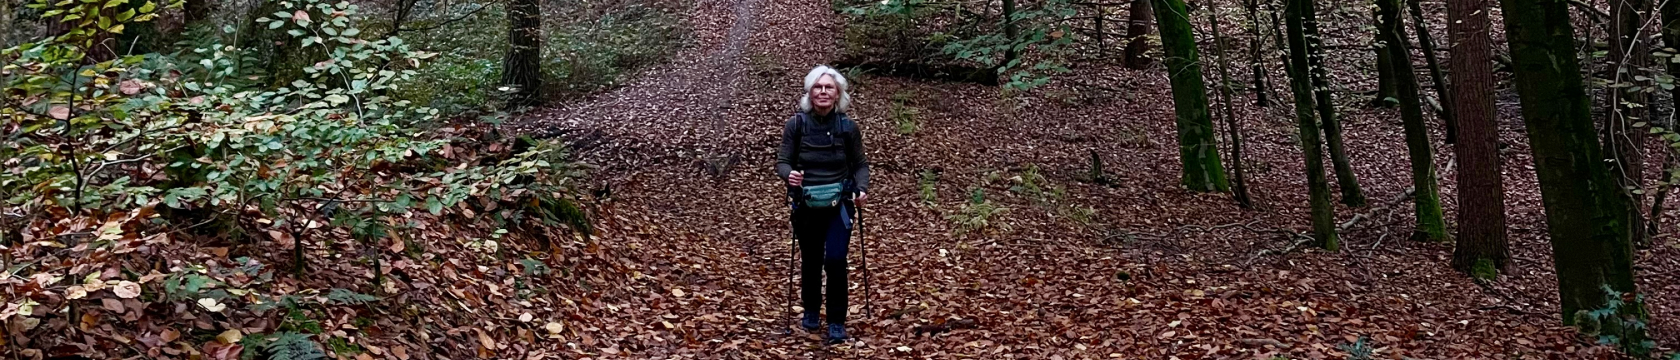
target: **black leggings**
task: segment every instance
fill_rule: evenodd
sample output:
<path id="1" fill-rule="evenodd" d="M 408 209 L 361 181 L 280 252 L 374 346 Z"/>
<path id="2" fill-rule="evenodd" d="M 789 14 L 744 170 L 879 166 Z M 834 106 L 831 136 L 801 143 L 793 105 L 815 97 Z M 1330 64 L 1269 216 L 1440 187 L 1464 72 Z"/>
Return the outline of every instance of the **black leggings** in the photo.
<path id="1" fill-rule="evenodd" d="M 795 211 L 796 232 L 801 254 L 801 295 L 802 305 L 808 314 L 816 312 L 823 303 L 823 275 L 826 270 L 828 295 L 828 322 L 832 324 L 845 324 L 848 308 L 847 256 L 850 236 L 850 220 L 838 206 L 824 209 L 802 208 Z"/>

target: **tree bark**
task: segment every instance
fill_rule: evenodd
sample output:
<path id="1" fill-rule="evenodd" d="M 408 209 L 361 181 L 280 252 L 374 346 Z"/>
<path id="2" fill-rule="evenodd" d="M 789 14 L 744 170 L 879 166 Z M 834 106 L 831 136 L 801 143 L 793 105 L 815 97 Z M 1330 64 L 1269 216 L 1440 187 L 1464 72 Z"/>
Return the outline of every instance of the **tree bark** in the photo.
<path id="1" fill-rule="evenodd" d="M 1416 75 L 1412 70 L 1403 22 L 1401 18 L 1402 8 L 1399 0 L 1377 0 L 1381 20 L 1378 31 L 1386 41 L 1385 48 L 1389 53 L 1391 69 L 1396 81 L 1397 92 L 1412 171 L 1416 223 L 1411 238 L 1418 241 L 1443 241 L 1449 239 L 1445 229 L 1445 224 L 1440 203 L 1432 146 L 1424 120 Z"/>
<path id="2" fill-rule="evenodd" d="M 1323 161 L 1323 149 L 1320 137 L 1321 131 L 1315 118 L 1309 60 L 1305 27 L 1305 14 L 1313 14 L 1314 8 L 1313 0 L 1286 0 L 1285 12 L 1289 50 L 1289 74 L 1295 101 L 1296 113 L 1306 165 L 1315 242 L 1322 248 L 1332 251 L 1339 251 L 1339 240 L 1336 233 L 1334 218 Z"/>
<path id="3" fill-rule="evenodd" d="M 1266 107 L 1270 105 L 1267 97 L 1269 92 L 1267 73 L 1262 61 L 1262 36 L 1260 31 L 1259 6 L 1259 0 L 1244 0 L 1248 18 L 1251 25 L 1250 54 L 1250 65 L 1254 86 L 1256 106 Z M 1234 157 L 1233 161 L 1241 160 Z"/>
<path id="4" fill-rule="evenodd" d="M 1242 208 L 1252 208 L 1253 204 L 1246 187 L 1245 162 L 1243 156 L 1243 142 L 1241 126 L 1235 115 L 1232 102 L 1233 98 L 1230 75 L 1228 70 L 1227 45 L 1219 29 L 1220 24 L 1214 14 L 1215 8 L 1208 11 L 1208 18 L 1214 38 L 1216 62 L 1220 78 L 1219 88 L 1220 100 L 1230 142 L 1229 148 L 1232 173 L 1232 189 L 1234 198 Z"/>
<path id="5" fill-rule="evenodd" d="M 187 24 L 195 24 L 205 20 L 214 12 L 216 4 L 213 0 L 185 0 L 183 5 L 184 21 Z M 0 0 L 1 1 L 10 1 L 8 0 Z"/>
<path id="6" fill-rule="evenodd" d="M 1485 262 L 1498 271 L 1506 271 L 1509 257 L 1500 154 L 1497 147 L 1499 141 L 1497 117 L 1493 96 L 1495 89 L 1493 74 L 1488 0 L 1448 0 L 1449 64 L 1453 77 L 1450 100 L 1459 128 L 1460 141 L 1454 143 L 1455 153 L 1459 162 L 1458 179 L 1459 189 L 1458 234 L 1452 265 L 1456 270 L 1472 275 L 1477 264 Z"/>
<path id="7" fill-rule="evenodd" d="M 1003 63 L 1003 67 L 1008 67 L 1019 57 L 1013 45 L 1018 39 L 1018 28 L 1014 18 L 1016 14 L 1016 0 L 1002 0 L 1002 5 L 1003 27 L 1007 41 L 1010 45 L 1006 50 L 1005 58 Z"/>
<path id="8" fill-rule="evenodd" d="M 1603 146 L 1607 148 L 1606 159 L 1610 161 L 1609 169 L 1629 200 L 1628 204 L 1630 235 L 1635 243 L 1643 243 L 1645 236 L 1642 212 L 1644 197 L 1639 190 L 1643 188 L 1643 132 L 1632 124 L 1646 121 L 1648 108 L 1645 93 L 1636 89 L 1650 86 L 1647 81 L 1641 80 L 1649 49 L 1639 34 L 1645 18 L 1641 10 L 1646 8 L 1645 0 L 1611 0 L 1609 31 L 1609 58 L 1613 70 L 1612 83 L 1633 85 L 1621 87 L 1613 87 L 1606 92 L 1610 95 L 1609 108 L 1610 114 L 1603 128 Z"/>
<path id="9" fill-rule="evenodd" d="M 1449 95 L 1449 90 L 1436 53 L 1436 48 L 1421 9 L 1420 0 L 1405 0 L 1409 6 L 1413 20 L 1413 26 L 1416 31 L 1419 45 L 1424 53 L 1435 93 L 1441 107 L 1438 115 L 1442 121 L 1445 129 L 1445 144 L 1455 144 L 1458 130 Z"/>
<path id="10" fill-rule="evenodd" d="M 540 100 L 542 89 L 541 58 L 541 24 L 539 0 L 513 0 L 509 5 L 509 48 L 504 59 L 501 83 L 512 88 L 508 103 L 508 107 L 519 107 L 532 105 Z"/>
<path id="11" fill-rule="evenodd" d="M 1374 107 L 1390 107 L 1398 104 L 1398 98 L 1394 75 L 1391 64 L 1393 62 L 1389 53 L 1385 48 L 1386 38 L 1381 35 L 1379 30 L 1373 43 L 1375 53 L 1378 78 L 1378 87 L 1374 98 L 1371 103 Z M 1381 24 L 1381 10 L 1373 10 L 1374 23 Z"/>
<path id="12" fill-rule="evenodd" d="M 1127 31 L 1128 43 L 1124 53 L 1126 67 L 1133 69 L 1144 69 L 1151 65 L 1152 61 L 1146 56 L 1149 48 L 1148 36 L 1153 29 L 1151 23 L 1155 21 L 1151 0 L 1133 0 L 1130 8 L 1129 23 Z"/>
<path id="13" fill-rule="evenodd" d="M 1307 42 L 1313 92 L 1325 140 L 1341 194 L 1341 203 L 1354 207 L 1362 207 L 1368 204 L 1357 177 L 1354 173 L 1345 149 L 1340 123 L 1336 113 L 1334 98 L 1329 79 L 1330 75 L 1324 60 L 1324 52 L 1315 12 L 1302 13 L 1303 24 Z"/>
<path id="14" fill-rule="evenodd" d="M 1623 293 L 1634 293 L 1631 241 L 1627 208 L 1627 197 L 1623 196 L 1613 175 L 1605 164 L 1600 142 L 1588 135 L 1595 132 L 1589 99 L 1576 55 L 1577 45 L 1567 3 L 1547 0 L 1501 0 L 1506 38 L 1510 45 L 1515 87 L 1519 96 L 1541 190 L 1558 282 L 1563 324 L 1574 324 L 1577 312 L 1604 308 L 1605 298 L 1602 285 Z"/>
<path id="15" fill-rule="evenodd" d="M 1182 184 L 1193 191 L 1208 192 L 1222 192 L 1230 190 L 1218 152 L 1215 131 L 1208 108 L 1208 99 L 1194 37 L 1185 4 L 1182 0 L 1153 0 L 1164 53 L 1164 61 L 1169 75 L 1172 89 L 1183 172 Z"/>

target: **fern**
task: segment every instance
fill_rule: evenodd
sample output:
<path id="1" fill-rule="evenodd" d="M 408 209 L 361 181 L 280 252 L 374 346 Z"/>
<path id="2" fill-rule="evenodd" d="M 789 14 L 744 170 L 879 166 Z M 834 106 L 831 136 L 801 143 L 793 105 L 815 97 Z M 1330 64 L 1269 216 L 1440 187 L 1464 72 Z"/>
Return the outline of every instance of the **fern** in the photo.
<path id="1" fill-rule="evenodd" d="M 289 332 L 282 332 L 274 335 L 265 348 L 270 360 L 314 360 L 325 359 L 326 355 L 319 345 L 310 339 L 313 335 Z"/>
<path id="2" fill-rule="evenodd" d="M 331 303 L 342 305 L 359 305 L 377 301 L 381 298 L 378 297 L 359 293 L 345 289 L 339 288 L 333 288 L 328 293 L 327 298 Z"/>

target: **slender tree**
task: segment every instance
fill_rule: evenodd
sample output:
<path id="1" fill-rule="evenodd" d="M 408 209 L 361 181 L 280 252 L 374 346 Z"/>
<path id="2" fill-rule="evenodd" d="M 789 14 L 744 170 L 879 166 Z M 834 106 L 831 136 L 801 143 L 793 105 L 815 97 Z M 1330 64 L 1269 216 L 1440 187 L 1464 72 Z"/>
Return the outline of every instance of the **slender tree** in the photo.
<path id="1" fill-rule="evenodd" d="M 1288 71 L 1295 100 L 1295 108 L 1306 166 L 1315 242 L 1320 246 L 1331 251 L 1339 251 L 1339 240 L 1336 233 L 1333 211 L 1323 161 L 1323 149 L 1320 137 L 1321 132 L 1315 117 L 1310 68 L 1305 27 L 1306 14 L 1312 14 L 1314 10 L 1313 0 L 1286 0 L 1285 13 L 1289 50 Z"/>
<path id="2" fill-rule="evenodd" d="M 1002 5 L 1003 27 L 1005 33 L 1005 37 L 1012 43 L 1018 39 L 1018 27 L 1015 21 L 1016 11 L 1016 0 L 1002 0 Z M 1014 47 L 1011 46 L 1006 49 L 1006 53 L 1003 65 L 1007 66 L 1018 58 L 1018 53 Z"/>
<path id="3" fill-rule="evenodd" d="M 1390 107 L 1398 104 L 1396 81 L 1392 69 L 1392 61 L 1388 51 L 1384 47 L 1387 40 L 1379 33 L 1373 40 L 1373 49 L 1376 54 L 1376 65 L 1378 76 L 1378 87 L 1371 104 L 1377 107 Z M 1373 12 L 1374 23 L 1381 24 L 1381 10 L 1376 8 Z"/>
<path id="4" fill-rule="evenodd" d="M 1392 71 L 1395 78 L 1403 125 L 1412 171 L 1416 224 L 1411 239 L 1421 241 L 1439 241 L 1448 239 L 1441 207 L 1431 144 L 1423 116 L 1417 80 L 1411 66 L 1405 32 L 1401 16 L 1402 11 L 1400 0 L 1377 0 L 1381 21 L 1378 30 L 1385 40 L 1384 48 L 1389 51 Z"/>
<path id="5" fill-rule="evenodd" d="M 1661 5 L 1659 9 L 1662 21 L 1661 36 L 1665 47 L 1664 52 L 1670 53 L 1671 57 L 1662 61 L 1666 66 L 1667 75 L 1676 78 L 1680 78 L 1680 62 L 1675 62 L 1674 54 L 1676 48 L 1680 48 L 1680 1 L 1670 0 L 1658 1 Z M 1639 240 L 1648 242 L 1649 236 L 1659 233 L 1663 206 L 1667 193 L 1672 187 L 1675 180 L 1675 168 L 1676 163 L 1674 149 L 1664 149 L 1666 154 L 1664 164 L 1662 168 L 1665 186 L 1660 186 L 1654 195 L 1645 238 Z M 1680 99 L 1680 87 L 1675 87 L 1669 90 L 1672 99 Z M 1665 127 L 1674 128 L 1676 123 L 1671 118 L 1662 123 Z"/>
<path id="6" fill-rule="evenodd" d="M 1518 95 L 1540 185 L 1559 288 L 1562 322 L 1574 325 L 1578 312 L 1603 308 L 1605 303 L 1604 285 L 1621 293 L 1634 293 L 1631 242 L 1626 198 L 1604 161 L 1601 144 L 1589 135 L 1596 131 L 1591 115 L 1591 106 L 1576 53 L 1577 46 L 1567 2 L 1548 0 L 1501 0 L 1505 32 L 1510 48 L 1515 87 Z"/>
<path id="7" fill-rule="evenodd" d="M 509 23 L 509 48 L 503 62 L 502 84 L 513 89 L 507 105 L 511 107 L 532 105 L 540 99 L 542 83 L 541 66 L 541 31 L 540 0 L 512 0 L 509 5 L 508 17 Z"/>
<path id="8" fill-rule="evenodd" d="M 1241 127 L 1234 113 L 1233 98 L 1231 80 L 1228 68 L 1228 60 L 1227 45 L 1220 31 L 1220 23 L 1214 13 L 1217 7 L 1206 12 L 1214 38 L 1216 64 L 1220 76 L 1219 89 L 1220 101 L 1223 109 L 1223 116 L 1227 126 L 1227 135 L 1230 140 L 1230 157 L 1232 172 L 1232 190 L 1235 199 L 1242 208 L 1253 208 L 1252 201 L 1248 193 L 1246 184 L 1245 163 L 1243 155 L 1243 140 Z"/>
<path id="9" fill-rule="evenodd" d="M 1244 0 L 1251 32 L 1249 45 L 1250 55 L 1250 64 L 1254 87 L 1256 105 L 1260 107 L 1266 107 L 1270 105 L 1267 97 L 1269 92 L 1267 73 L 1262 61 L 1262 36 L 1260 31 L 1261 23 L 1258 15 L 1259 9 L 1259 0 Z"/>
<path id="10" fill-rule="evenodd" d="M 1133 0 L 1130 7 L 1129 22 L 1127 30 L 1128 43 L 1124 52 L 1126 67 L 1133 69 L 1145 69 L 1153 62 L 1146 56 L 1150 45 L 1147 37 L 1153 30 L 1152 24 L 1155 16 L 1151 0 Z"/>
<path id="11" fill-rule="evenodd" d="M 1182 184 L 1193 191 L 1218 192 L 1227 191 L 1229 187 L 1218 152 L 1216 141 L 1216 132 L 1209 113 L 1207 94 L 1195 41 L 1184 0 L 1153 0 L 1165 58 L 1164 62 L 1168 71 L 1173 95 L 1183 172 Z"/>
<path id="12" fill-rule="evenodd" d="M 1437 113 L 1444 125 L 1445 131 L 1445 142 L 1449 144 L 1455 143 L 1458 130 L 1449 95 L 1448 86 L 1436 53 L 1436 49 L 1420 4 L 1421 0 L 1405 0 L 1411 11 L 1414 29 L 1417 34 L 1418 42 L 1426 59 L 1434 91 L 1440 107 Z"/>
<path id="13" fill-rule="evenodd" d="M 1342 197 L 1341 203 L 1354 207 L 1364 207 L 1367 202 L 1357 177 L 1354 172 L 1345 149 L 1340 123 L 1336 111 L 1334 97 L 1330 83 L 1330 74 L 1324 60 L 1324 50 L 1316 16 L 1312 11 L 1302 14 L 1307 43 L 1313 90 L 1319 118 Z"/>
<path id="14" fill-rule="evenodd" d="M 1629 199 L 1629 224 L 1634 242 L 1644 242 L 1644 233 L 1642 206 L 1644 199 L 1642 193 L 1644 158 L 1642 146 L 1644 132 L 1635 128 L 1634 123 L 1647 121 L 1645 92 L 1638 90 L 1649 86 L 1642 72 L 1649 52 L 1641 33 L 1645 17 L 1646 2 L 1642 0 L 1611 0 L 1609 31 L 1609 58 L 1613 70 L 1612 81 L 1617 84 L 1625 84 L 1633 86 L 1618 86 L 1607 92 L 1611 96 L 1608 103 L 1610 116 L 1603 128 L 1603 146 L 1609 150 L 1605 153 L 1611 171 Z"/>
<path id="15" fill-rule="evenodd" d="M 1448 0 L 1449 66 L 1453 74 L 1450 103 L 1459 127 L 1460 141 L 1454 143 L 1455 153 L 1459 162 L 1458 179 L 1459 188 L 1458 235 L 1452 265 L 1458 270 L 1475 276 L 1477 267 L 1484 266 L 1489 270 L 1502 271 L 1507 268 L 1509 256 L 1500 154 L 1497 147 L 1499 139 L 1495 105 L 1493 99 L 1494 89 L 1489 13 L 1489 0 Z"/>

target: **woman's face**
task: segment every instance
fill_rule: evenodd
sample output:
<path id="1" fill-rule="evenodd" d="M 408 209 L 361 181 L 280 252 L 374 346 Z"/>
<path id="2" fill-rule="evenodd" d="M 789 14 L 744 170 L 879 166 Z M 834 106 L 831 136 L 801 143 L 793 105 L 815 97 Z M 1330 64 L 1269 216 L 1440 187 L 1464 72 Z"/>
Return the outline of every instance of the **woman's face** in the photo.
<path id="1" fill-rule="evenodd" d="M 821 113 L 825 113 L 833 109 L 839 96 L 839 88 L 832 75 L 822 75 L 815 83 L 810 92 L 810 99 L 814 110 Z"/>

